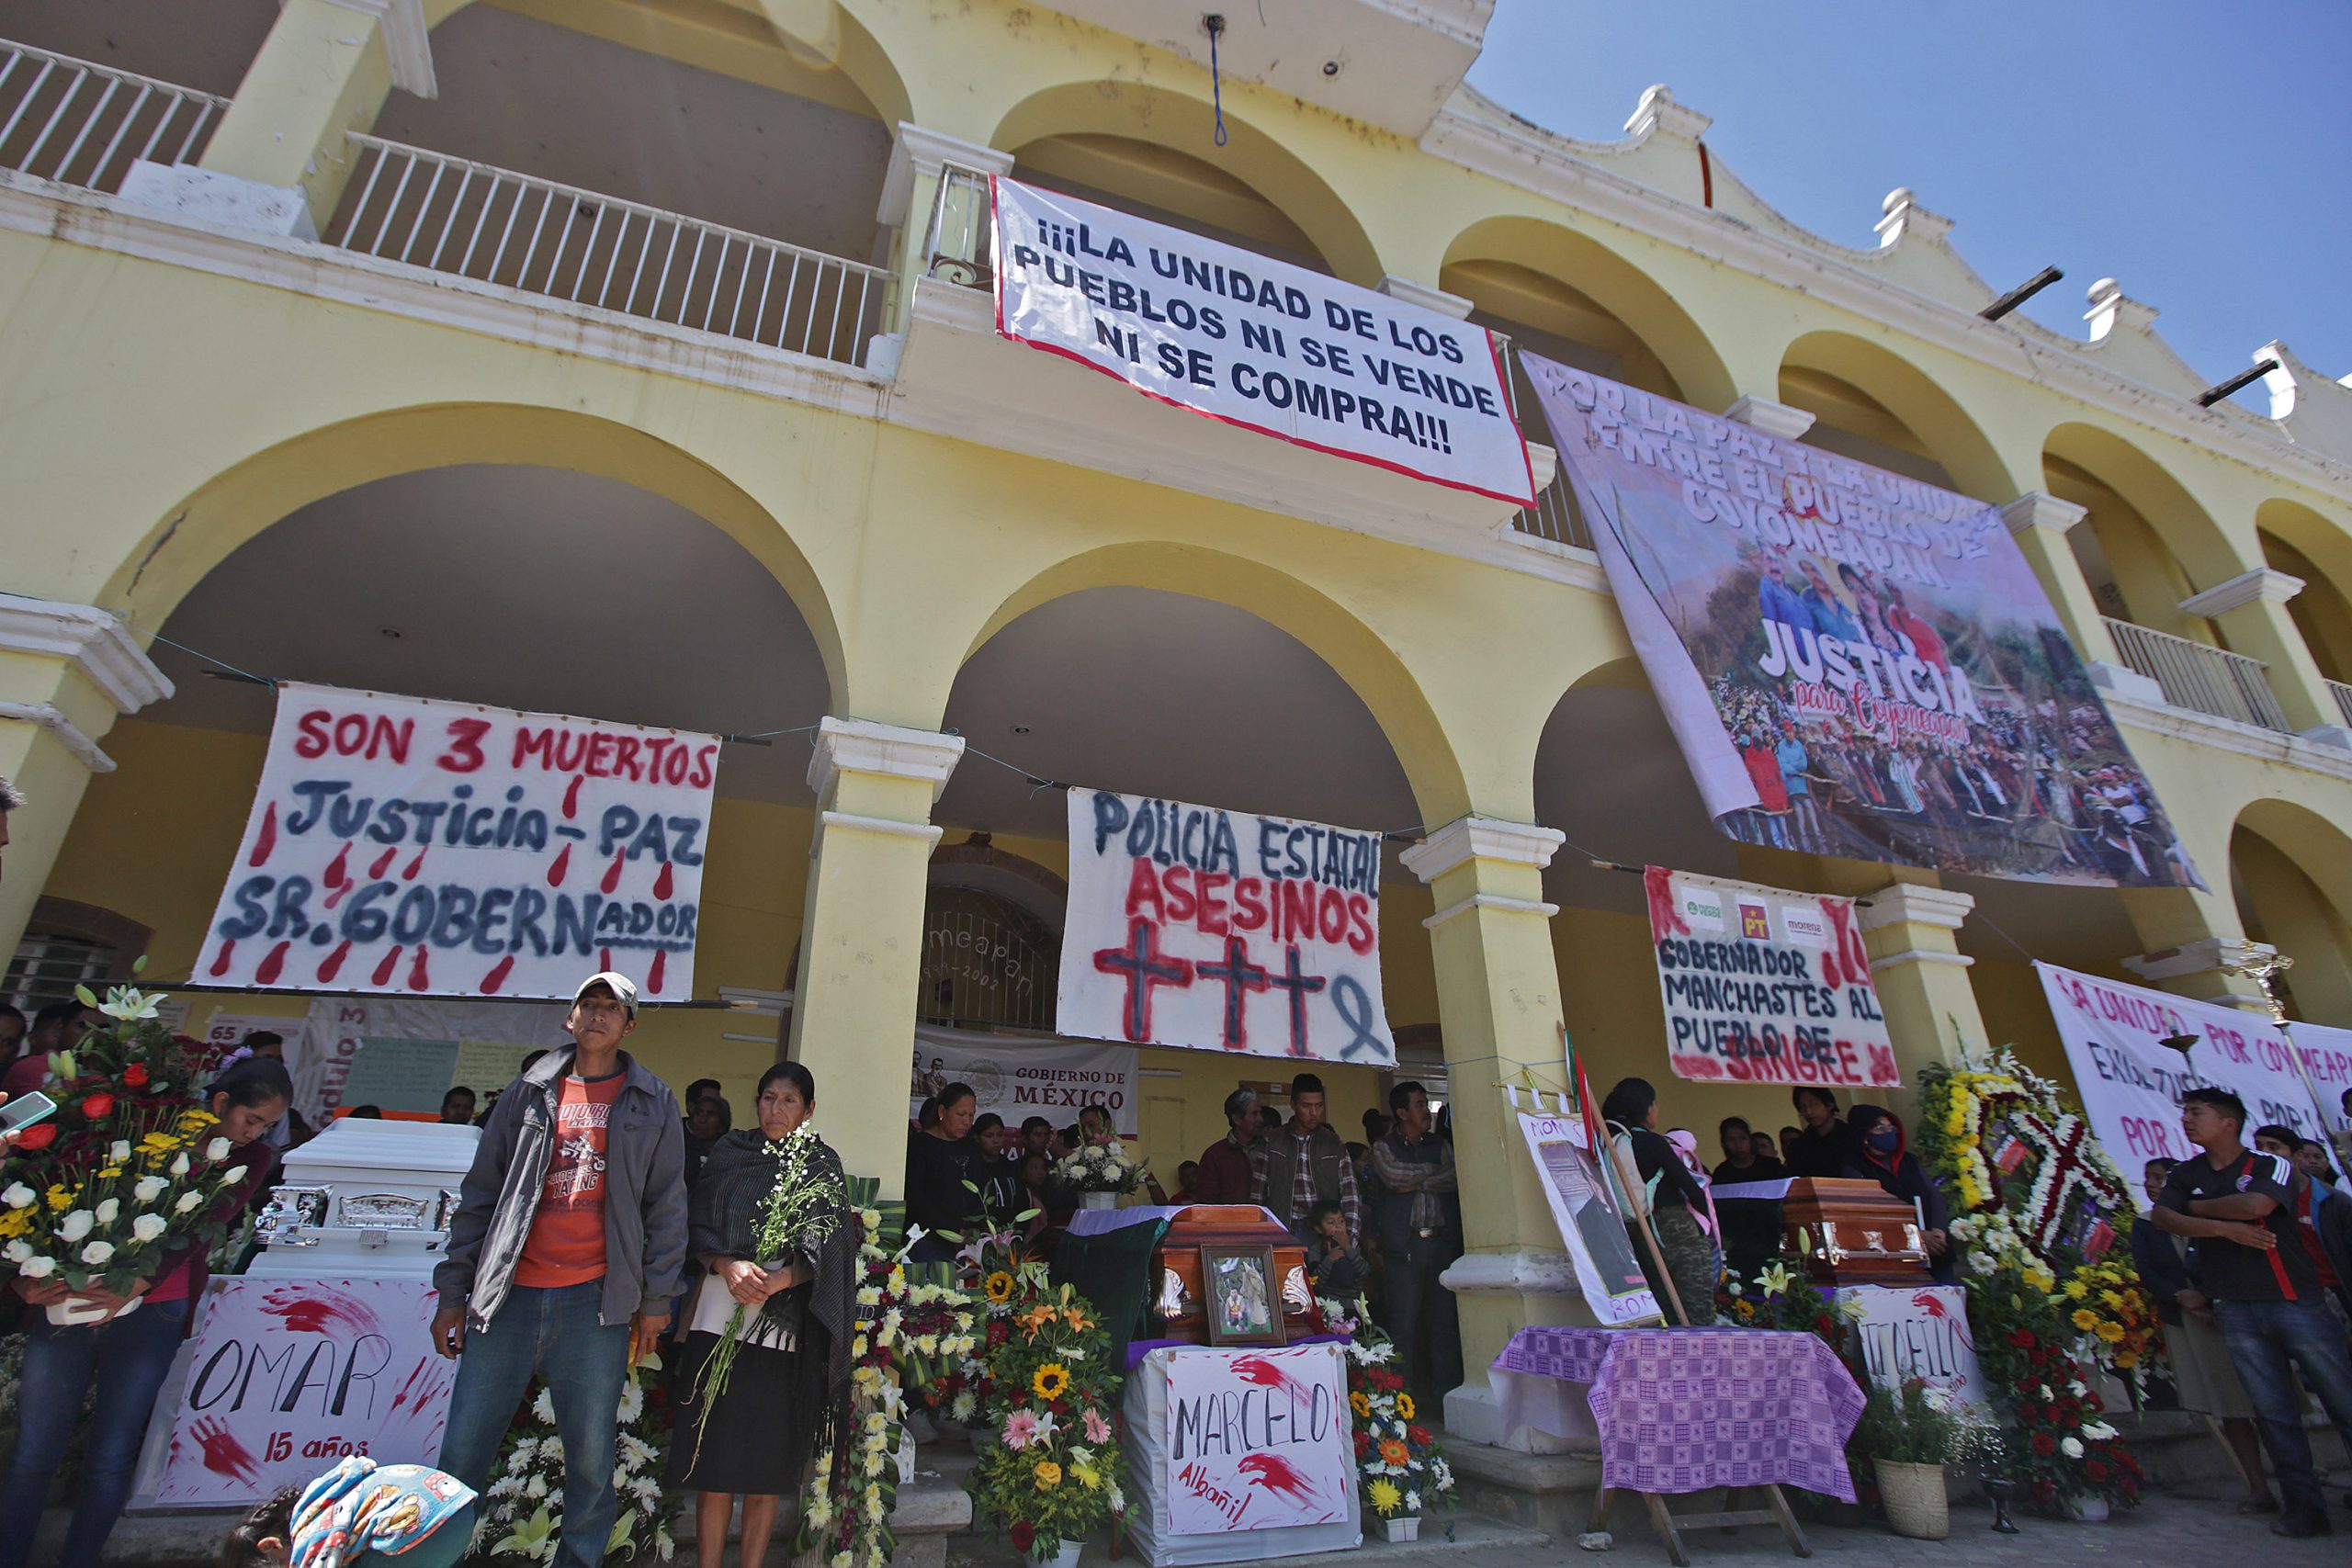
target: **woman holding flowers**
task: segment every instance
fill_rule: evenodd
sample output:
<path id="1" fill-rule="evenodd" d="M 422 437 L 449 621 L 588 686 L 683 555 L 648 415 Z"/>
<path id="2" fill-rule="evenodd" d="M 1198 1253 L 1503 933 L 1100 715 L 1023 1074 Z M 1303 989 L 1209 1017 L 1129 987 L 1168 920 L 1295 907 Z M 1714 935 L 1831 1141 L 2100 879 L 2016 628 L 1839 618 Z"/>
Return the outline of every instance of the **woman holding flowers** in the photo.
<path id="1" fill-rule="evenodd" d="M 720 1568 L 735 1496 L 744 1499 L 741 1562 L 751 1566 L 764 1561 L 783 1494 L 798 1491 L 810 1456 L 848 1405 L 858 1241 L 839 1158 L 808 1122 L 816 1102 L 813 1077 L 800 1063 L 783 1062 L 770 1068 L 758 1084 L 757 1127 L 728 1133 L 712 1145 L 691 1199 L 688 1253 L 706 1271 L 689 1297 L 679 1387 L 685 1391 L 672 1450 L 672 1484 L 696 1492 L 699 1568 Z"/>
<path id="2" fill-rule="evenodd" d="M 272 1162 L 262 1137 L 285 1112 L 293 1090 L 285 1066 L 265 1057 L 242 1060 L 211 1085 L 201 1108 L 164 1102 L 137 1142 L 112 1139 L 117 1101 L 138 1095 L 153 1070 L 139 1060 L 74 1102 L 89 1136 L 85 1168 L 69 1168 L 61 1145 L 37 1203 L 63 1217 L 50 1232 L 87 1271 L 81 1284 L 69 1284 L 51 1255 L 18 1256 L 12 1238 L 13 1289 L 31 1306 L 64 1308 L 69 1297 L 89 1303 L 90 1320 L 60 1325 L 44 1313 L 30 1316 L 20 1391 L 18 1442 L 0 1493 L 0 1568 L 24 1568 L 56 1468 L 69 1447 L 84 1398 L 95 1381 L 96 1399 L 80 1471 L 80 1490 L 58 1562 L 61 1568 L 94 1568 L 128 1495 L 147 1421 L 204 1281 L 209 1230 L 186 1222 L 198 1213 L 216 1224 L 241 1213 L 265 1180 Z M 105 1271 L 113 1256 L 161 1238 L 176 1228 L 190 1238 L 186 1246 L 161 1253 L 152 1273 L 119 1280 Z M 164 1213 L 133 1213 L 120 1231 L 124 1212 L 178 1190 Z M 217 1169 L 219 1187 L 183 1186 L 198 1162 Z M 107 1192 L 85 1212 L 76 1195 L 95 1188 Z M 28 1179 L 12 1162 L 12 1193 Z M 62 1100 L 76 1090 L 66 1084 L 52 1089 Z"/>

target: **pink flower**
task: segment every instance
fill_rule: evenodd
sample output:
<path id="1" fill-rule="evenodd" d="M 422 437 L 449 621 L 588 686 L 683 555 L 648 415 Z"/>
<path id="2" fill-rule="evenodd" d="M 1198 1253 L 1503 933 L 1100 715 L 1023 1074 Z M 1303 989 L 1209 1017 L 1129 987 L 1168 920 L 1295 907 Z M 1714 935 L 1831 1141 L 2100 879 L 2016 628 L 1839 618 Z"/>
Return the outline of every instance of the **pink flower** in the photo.
<path id="1" fill-rule="evenodd" d="M 1108 1442 L 1113 1435 L 1113 1429 L 1109 1422 L 1099 1410 L 1090 1407 L 1084 1412 L 1084 1430 L 1087 1443 L 1098 1446 Z"/>
<path id="2" fill-rule="evenodd" d="M 1037 1417 L 1025 1410 L 1016 1410 L 1008 1419 L 1002 1431 L 1002 1439 L 1006 1446 L 1016 1450 L 1025 1449 L 1039 1438 Z"/>

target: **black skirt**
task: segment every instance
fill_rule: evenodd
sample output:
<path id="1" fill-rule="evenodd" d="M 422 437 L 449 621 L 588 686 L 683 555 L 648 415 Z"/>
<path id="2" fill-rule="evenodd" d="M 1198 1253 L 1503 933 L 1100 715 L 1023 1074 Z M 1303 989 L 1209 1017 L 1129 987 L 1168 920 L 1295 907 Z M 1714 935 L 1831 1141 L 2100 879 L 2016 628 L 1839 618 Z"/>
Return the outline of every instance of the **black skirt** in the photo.
<path id="1" fill-rule="evenodd" d="M 735 1359 L 726 1388 L 714 1404 L 691 1396 L 719 1339 L 715 1334 L 697 1332 L 687 1335 L 673 1389 L 679 1401 L 669 1463 L 669 1484 L 682 1490 L 758 1495 L 799 1495 L 810 1452 L 814 1411 L 801 1409 L 799 1351 L 745 1343 Z"/>

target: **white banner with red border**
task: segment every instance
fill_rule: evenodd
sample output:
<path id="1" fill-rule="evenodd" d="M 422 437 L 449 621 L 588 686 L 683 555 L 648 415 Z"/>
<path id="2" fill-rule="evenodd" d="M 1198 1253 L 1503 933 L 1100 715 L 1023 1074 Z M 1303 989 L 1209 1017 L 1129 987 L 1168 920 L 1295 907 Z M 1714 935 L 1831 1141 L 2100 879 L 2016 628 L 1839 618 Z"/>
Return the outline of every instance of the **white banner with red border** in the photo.
<path id="1" fill-rule="evenodd" d="M 992 181 L 997 330 L 1001 336 L 1083 363 L 1160 400 L 1280 439 L 1525 507 L 1532 504 L 1533 476 L 1497 343 L 1487 329 L 1259 254 L 999 176 Z"/>

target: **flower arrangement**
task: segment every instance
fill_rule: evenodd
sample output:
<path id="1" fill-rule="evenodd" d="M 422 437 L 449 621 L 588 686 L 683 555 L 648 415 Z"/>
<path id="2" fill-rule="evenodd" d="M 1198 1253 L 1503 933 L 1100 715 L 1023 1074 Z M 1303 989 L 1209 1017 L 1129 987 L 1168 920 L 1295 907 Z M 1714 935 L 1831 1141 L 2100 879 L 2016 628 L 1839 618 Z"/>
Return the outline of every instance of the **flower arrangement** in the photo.
<path id="1" fill-rule="evenodd" d="M 1052 1179 L 1065 1190 L 1083 1193 L 1131 1193 L 1140 1189 L 1146 1179 L 1146 1168 L 1130 1158 L 1122 1144 L 1116 1139 L 1103 1144 L 1084 1145 L 1054 1165 Z"/>
<path id="2" fill-rule="evenodd" d="M 958 1423 L 968 1424 L 992 1401 L 996 1390 L 989 1371 L 989 1359 L 1010 1336 L 1013 1313 L 1046 1286 L 1045 1266 L 1030 1259 L 1020 1228 L 1036 1216 L 1034 1208 L 1006 1218 L 993 1213 L 981 1188 L 967 1183 L 979 1199 L 984 1218 L 983 1234 L 967 1242 L 958 1254 L 959 1278 L 986 1321 L 982 1337 L 954 1366 L 925 1385 L 924 1395 L 933 1407 Z"/>
<path id="3" fill-rule="evenodd" d="M 1056 1293 L 1019 1281 L 1005 1335 L 989 1352 L 989 1377 L 995 1392 L 985 1412 L 1000 1440 L 983 1450 L 967 1481 L 978 1514 L 990 1528 L 1005 1529 L 1017 1551 L 1041 1559 L 1055 1556 L 1062 1542 L 1082 1540 L 1102 1523 L 1124 1518 L 1126 1504 L 1119 1481 L 1124 1464 L 1115 1420 L 1122 1374 L 1111 1362 L 1108 1336 L 1092 1306 L 1065 1285 Z"/>
<path id="4" fill-rule="evenodd" d="M 1871 1458 L 1890 1462 L 1931 1465 L 1962 1464 L 1984 1455 L 1992 1441 L 1992 1427 L 1975 1407 L 1953 1399 L 1947 1391 L 1928 1386 L 1923 1379 L 1906 1380 L 1899 1390 L 1871 1387 L 1853 1439 Z"/>
<path id="5" fill-rule="evenodd" d="M 1857 1299 L 1835 1307 L 1805 1273 L 1800 1258 L 1776 1258 L 1749 1279 L 1735 1278 L 1727 1270 L 1715 1296 L 1718 1320 L 1739 1327 L 1812 1333 L 1822 1338 L 1842 1357 L 1852 1359 L 1843 1320 L 1859 1316 L 1864 1309 Z M 1807 1246 L 1800 1230 L 1800 1246 Z"/>
<path id="6" fill-rule="evenodd" d="M 1453 1503 L 1454 1476 L 1394 1365 L 1398 1357 L 1393 1340 L 1373 1319 L 1363 1297 L 1350 1303 L 1318 1300 L 1317 1309 L 1327 1330 L 1348 1336 L 1350 1405 L 1354 1423 L 1353 1443 L 1363 1501 L 1381 1518 L 1419 1517 L 1428 1506 Z"/>
<path id="7" fill-rule="evenodd" d="M 539 1563 L 552 1563 L 560 1546 L 564 1472 L 563 1450 L 548 1390 L 537 1388 L 507 1434 L 481 1511 L 475 1547 L 493 1557 L 511 1556 Z M 670 1561 L 675 1553 L 673 1527 L 680 1500 L 663 1486 L 672 1424 L 666 1401 L 647 1387 L 647 1374 L 660 1371 L 659 1358 L 646 1357 L 631 1373 L 619 1401 L 614 1485 L 621 1505 L 605 1549 L 605 1561 Z"/>
<path id="8" fill-rule="evenodd" d="M 25 1131 L 9 1183 L 0 1192 L 0 1269 L 29 1280 L 60 1280 L 74 1291 L 95 1286 L 121 1294 L 137 1280 L 153 1277 L 165 1254 L 211 1241 L 221 1231 L 220 1199 L 248 1175 L 246 1167 L 227 1165 L 232 1146 L 194 1096 L 209 1055 L 199 1042 L 174 1035 L 157 1021 L 159 998 L 118 987 L 99 1004 L 85 987 L 77 995 L 113 1021 L 73 1051 L 51 1054 L 49 1091 L 61 1106 L 55 1116 Z"/>
<path id="9" fill-rule="evenodd" d="M 1972 1051 L 1960 1069 L 1931 1068 L 1922 1075 L 1919 1156 L 1959 1197 L 1951 1235 L 1966 1247 L 1971 1324 L 1983 1371 L 2009 1418 L 2002 1448 L 2007 1471 L 2044 1507 L 2094 1498 L 2132 1505 L 2141 1490 L 2138 1465 L 2100 1415 L 2102 1401 L 2088 1386 L 2089 1367 L 2132 1371 L 2161 1343 L 2158 1323 L 2126 1254 L 2114 1249 L 2111 1219 L 2133 1212 L 2125 1179 L 2056 1089 L 2003 1052 Z"/>

